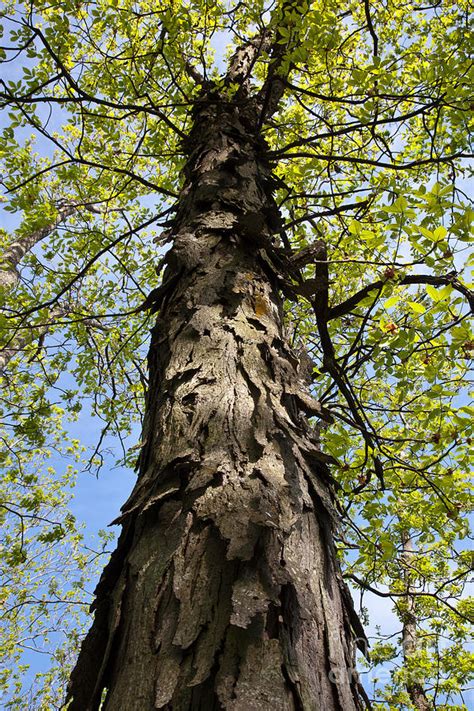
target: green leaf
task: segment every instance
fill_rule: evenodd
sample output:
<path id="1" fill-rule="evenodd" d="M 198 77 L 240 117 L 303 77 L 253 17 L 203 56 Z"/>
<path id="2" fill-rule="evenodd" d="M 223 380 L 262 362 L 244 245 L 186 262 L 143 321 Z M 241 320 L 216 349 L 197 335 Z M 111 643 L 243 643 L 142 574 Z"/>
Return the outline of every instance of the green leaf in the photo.
<path id="1" fill-rule="evenodd" d="M 447 230 L 444 226 L 440 226 L 434 230 L 433 235 L 433 239 L 436 241 L 442 241 L 447 234 Z"/>
<path id="2" fill-rule="evenodd" d="M 394 295 L 384 301 L 384 307 L 385 309 L 389 309 L 399 303 L 400 299 L 400 295 Z"/>
<path id="3" fill-rule="evenodd" d="M 433 301 L 438 302 L 448 298 L 451 294 L 453 290 L 452 285 L 447 285 L 440 289 L 436 289 L 436 288 L 430 285 L 425 286 L 427 293 Z"/>
<path id="4" fill-rule="evenodd" d="M 418 314 L 422 314 L 425 313 L 426 309 L 424 305 L 418 302 L 410 301 L 406 302 L 411 309 L 411 310 Z"/>

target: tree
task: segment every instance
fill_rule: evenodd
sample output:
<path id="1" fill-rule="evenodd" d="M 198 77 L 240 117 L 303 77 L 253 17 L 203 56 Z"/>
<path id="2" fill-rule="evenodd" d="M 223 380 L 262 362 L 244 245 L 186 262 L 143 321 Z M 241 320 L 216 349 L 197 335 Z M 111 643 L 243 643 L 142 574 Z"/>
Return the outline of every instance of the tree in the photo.
<path id="1" fill-rule="evenodd" d="M 459 692 L 462 678 L 443 686 L 442 656 L 418 645 L 437 630 L 452 636 L 446 669 L 467 666 L 460 644 L 465 636 L 468 602 L 459 599 L 471 563 L 458 544 L 466 534 L 469 410 L 459 393 L 473 346 L 467 319 L 472 300 L 461 263 L 471 213 L 465 202 L 462 179 L 469 156 L 467 22 L 464 2 L 432 6 L 350 2 L 342 12 L 336 3 L 279 2 L 268 5 L 185 3 L 63 2 L 60 8 L 38 2 L 12 12 L 7 58 L 25 55 L 21 76 L 3 82 L 0 97 L 11 113 L 2 138 L 10 169 L 5 184 L 10 210 L 23 212 L 23 243 L 36 244 L 15 287 L 5 298 L 6 349 L 14 341 L 20 356 L 7 358 L 14 377 L 33 350 L 45 401 L 69 368 L 80 392 L 67 387 L 63 399 L 73 411 L 89 393 L 106 431 L 126 434 L 133 411 L 140 417 L 143 386 L 147 389 L 136 485 L 119 518 L 123 533 L 96 590 L 95 617 L 68 686 L 69 709 L 217 708 L 358 709 L 370 703 L 355 672 L 354 644 L 366 651 L 366 640 L 341 571 L 358 585 L 396 600 L 403 627 L 405 669 L 383 693 L 388 701 L 408 708 L 434 708 L 439 695 Z M 222 31 L 231 47 L 225 69 L 212 64 L 212 42 Z M 12 426 L 38 432 L 49 417 L 48 407 L 33 417 L 15 414 Z M 23 138 L 26 126 L 55 148 L 39 159 Z M 145 326 L 156 312 L 146 372 L 138 355 Z M 155 236 L 160 252 L 141 233 L 158 224 L 165 230 Z M 42 262 L 37 232 L 48 236 L 43 251 L 54 270 Z M 52 344 L 56 332 L 66 344 Z M 442 581 L 432 561 L 440 561 Z"/>

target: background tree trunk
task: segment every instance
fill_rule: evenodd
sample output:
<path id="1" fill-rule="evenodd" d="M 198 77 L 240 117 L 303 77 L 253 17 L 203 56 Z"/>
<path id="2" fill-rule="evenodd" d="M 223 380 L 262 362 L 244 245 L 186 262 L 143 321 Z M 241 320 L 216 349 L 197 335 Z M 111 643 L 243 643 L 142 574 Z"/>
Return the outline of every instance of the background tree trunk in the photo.
<path id="1" fill-rule="evenodd" d="M 415 596 L 412 593 L 412 587 L 411 580 L 413 576 L 412 571 L 412 559 L 414 550 L 413 541 L 410 535 L 409 531 L 402 531 L 402 558 L 405 565 L 406 599 L 406 609 L 403 616 L 402 640 L 404 661 L 406 666 L 407 679 L 406 684 L 407 691 L 415 709 L 418 711 L 432 711 L 432 705 L 427 698 L 422 681 L 413 671 L 410 664 L 417 652 L 419 644 L 417 627 L 416 606 Z"/>
<path id="2" fill-rule="evenodd" d="M 58 213 L 56 219 L 49 224 L 43 227 L 33 231 L 29 234 L 18 237 L 14 239 L 1 256 L 0 263 L 0 288 L 13 288 L 17 283 L 19 279 L 18 267 L 23 257 L 35 247 L 40 242 L 48 236 L 62 223 L 70 216 L 74 214 L 78 208 L 76 204 L 65 204 L 58 209 Z"/>
<path id="3" fill-rule="evenodd" d="M 354 669 L 353 628 L 362 634 L 336 560 L 332 532 L 335 517 L 329 472 L 301 409 L 308 397 L 298 376 L 298 363 L 285 342 L 277 283 L 264 253 L 280 217 L 272 196 L 271 170 L 265 159 L 266 145 L 258 136 L 253 111 L 209 97 L 195 110 L 194 125 L 185 147 L 188 155 L 183 188 L 171 234 L 173 246 L 167 256 L 163 284 L 154 294 L 159 317 L 153 332 L 149 358 L 150 378 L 139 480 L 119 519 L 124 526 L 117 548 L 97 588 L 95 622 L 85 641 L 69 687 L 70 711 L 84 711 L 102 708 L 108 711 L 162 709 L 308 710 L 349 711 L 361 708 L 360 689 Z"/>

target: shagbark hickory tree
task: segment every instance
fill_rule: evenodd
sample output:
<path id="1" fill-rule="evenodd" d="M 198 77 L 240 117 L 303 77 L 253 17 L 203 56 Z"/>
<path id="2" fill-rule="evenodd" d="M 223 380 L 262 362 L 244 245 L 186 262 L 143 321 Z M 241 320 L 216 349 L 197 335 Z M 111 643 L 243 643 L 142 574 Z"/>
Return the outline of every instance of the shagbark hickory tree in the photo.
<path id="1" fill-rule="evenodd" d="M 3 334 L 5 505 L 8 543 L 17 545 L 4 561 L 16 571 L 5 599 L 11 641 L 54 601 L 66 606 L 79 585 L 28 594 L 24 570 L 48 573 L 35 552 L 40 545 L 78 543 L 73 518 L 58 509 L 65 501 L 43 494 L 36 461 L 47 462 L 47 443 L 58 441 L 62 421 L 87 405 L 103 422 L 88 466 L 98 466 L 107 435 L 127 436 L 132 418 L 144 416 L 141 441 L 124 459 L 138 455 L 138 480 L 118 519 L 123 531 L 95 592 L 94 618 L 66 687 L 69 711 L 136 709 L 361 709 L 373 702 L 381 708 L 461 708 L 469 663 L 464 646 L 470 605 L 462 590 L 472 562 L 460 543 L 468 534 L 468 449 L 472 412 L 462 391 L 474 342 L 467 327 L 472 298 L 463 269 L 471 213 L 466 194 L 470 112 L 467 3 L 372 2 L 290 1 L 265 3 L 141 2 L 5 3 L 7 78 L 1 81 L 0 101 L 8 110 L 2 141 L 6 208 L 21 217 L 14 231 L 3 234 Z M 355 669 L 355 646 L 367 653 L 367 642 L 344 578 L 392 602 L 400 623 L 398 643 L 383 638 L 374 646 L 373 663 L 394 660 L 389 683 L 365 692 Z M 145 366 L 143 351 L 148 326 L 152 333 Z"/>

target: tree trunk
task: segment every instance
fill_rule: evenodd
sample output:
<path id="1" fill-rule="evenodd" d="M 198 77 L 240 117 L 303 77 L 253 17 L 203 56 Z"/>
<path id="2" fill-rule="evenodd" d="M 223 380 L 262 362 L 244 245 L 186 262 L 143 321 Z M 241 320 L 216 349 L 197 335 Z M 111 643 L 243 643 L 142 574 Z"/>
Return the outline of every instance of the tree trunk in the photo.
<path id="1" fill-rule="evenodd" d="M 139 478 L 119 520 L 124 526 L 117 548 L 97 587 L 94 624 L 85 640 L 69 686 L 70 711 L 146 711 L 153 709 L 193 709 L 353 711 L 362 707 L 359 684 L 354 670 L 353 627 L 361 635 L 350 598 L 340 575 L 332 535 L 335 516 L 328 469 L 301 409 L 310 400 L 298 375 L 298 363 L 285 342 L 277 283 L 264 253 L 280 218 L 272 194 L 271 170 L 265 159 L 266 145 L 258 135 L 253 111 L 208 96 L 195 110 L 193 128 L 185 146 L 188 158 L 162 286 L 154 292 L 159 317 L 153 330 L 149 359 L 150 379 Z"/>
<path id="2" fill-rule="evenodd" d="M 404 660 L 407 675 L 406 686 L 407 691 L 414 707 L 418 711 L 432 711 L 432 706 L 427 697 L 422 682 L 410 667 L 410 663 L 416 654 L 418 647 L 418 638 L 415 597 L 412 593 L 412 587 L 411 583 L 412 573 L 412 558 L 414 551 L 412 538 L 408 532 L 402 530 L 402 558 L 405 564 L 405 576 L 407 597 L 406 598 L 406 610 L 403 615 L 402 643 Z"/>
<path id="3" fill-rule="evenodd" d="M 48 236 L 63 222 L 77 211 L 78 207 L 74 204 L 66 204 L 59 209 L 57 217 L 52 223 L 30 233 L 19 237 L 9 245 L 5 251 L 1 256 L 0 265 L 0 288 L 13 288 L 17 283 L 19 279 L 18 267 L 23 257 L 35 247 L 40 242 Z"/>

